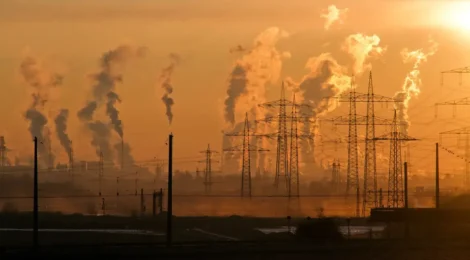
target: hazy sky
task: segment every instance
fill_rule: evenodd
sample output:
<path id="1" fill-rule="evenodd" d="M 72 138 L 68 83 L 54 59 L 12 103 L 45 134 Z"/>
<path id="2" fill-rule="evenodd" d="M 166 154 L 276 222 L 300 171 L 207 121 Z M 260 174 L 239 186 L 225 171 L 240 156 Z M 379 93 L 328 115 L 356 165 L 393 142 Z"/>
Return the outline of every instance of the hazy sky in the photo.
<path id="1" fill-rule="evenodd" d="M 400 88 L 411 65 L 402 63 L 400 52 L 403 48 L 416 49 L 427 48 L 430 35 L 439 45 L 439 51 L 421 66 L 422 87 L 420 96 L 411 100 L 410 116 L 412 123 L 410 134 L 431 141 L 441 131 L 464 126 L 462 122 L 444 125 L 445 129 L 432 125 L 421 126 L 412 122 L 432 122 L 434 115 L 434 102 L 463 97 L 470 93 L 464 89 L 444 90 L 445 95 L 439 95 L 440 71 L 470 65 L 468 48 L 470 41 L 470 21 L 455 19 L 467 6 L 456 1 L 410 1 L 363 0 L 359 1 L 253 0 L 246 1 L 212 0 L 167 0 L 154 1 L 134 0 L 58 0 L 24 1 L 2 0 L 0 4 L 0 85 L 2 92 L 0 105 L 4 112 L 0 114 L 1 122 L 0 130 L 6 137 L 9 147 L 22 156 L 28 155 L 32 149 L 31 137 L 23 113 L 31 102 L 28 87 L 22 80 L 18 72 L 21 61 L 27 53 L 42 58 L 49 67 L 64 73 L 64 84 L 60 88 L 60 94 L 51 102 L 54 112 L 63 107 L 70 109 L 69 134 L 74 142 L 76 157 L 95 159 L 89 136 L 79 123 L 76 113 L 85 103 L 90 94 L 91 83 L 88 74 L 98 71 L 99 59 L 103 53 L 122 44 L 147 47 L 149 51 L 145 59 L 130 62 L 125 70 L 123 82 L 116 89 L 123 99 L 119 107 L 126 141 L 130 143 L 137 160 L 166 156 L 165 140 L 170 130 L 175 134 L 175 157 L 197 156 L 209 143 L 217 150 L 221 149 L 221 131 L 225 126 L 222 109 L 226 94 L 228 77 L 234 62 L 241 54 L 230 54 L 229 50 L 238 45 L 251 47 L 256 36 L 269 27 L 275 26 L 289 32 L 290 36 L 278 42 L 276 49 L 291 52 L 291 58 L 284 60 L 280 78 L 291 77 L 299 81 L 309 71 L 304 68 L 307 60 L 324 52 L 331 52 L 341 65 L 351 68 L 352 60 L 340 48 L 347 36 L 354 33 L 377 34 L 381 39 L 381 46 L 387 46 L 385 54 L 372 62 L 376 92 L 385 95 L 392 95 Z M 173 75 L 174 120 L 170 129 L 165 114 L 165 108 L 160 99 L 164 91 L 157 85 L 161 69 L 169 64 L 169 53 L 178 53 L 182 58 Z M 343 23 L 334 25 L 326 32 L 321 12 L 331 4 L 349 9 Z M 280 81 L 267 87 L 267 100 L 278 98 Z M 66 162 L 66 156 L 56 141 L 53 146 L 61 161 Z M 451 108 L 443 108 L 443 116 L 451 117 Z M 367 78 L 357 79 L 363 91 Z M 449 83 L 456 84 L 455 76 Z"/>

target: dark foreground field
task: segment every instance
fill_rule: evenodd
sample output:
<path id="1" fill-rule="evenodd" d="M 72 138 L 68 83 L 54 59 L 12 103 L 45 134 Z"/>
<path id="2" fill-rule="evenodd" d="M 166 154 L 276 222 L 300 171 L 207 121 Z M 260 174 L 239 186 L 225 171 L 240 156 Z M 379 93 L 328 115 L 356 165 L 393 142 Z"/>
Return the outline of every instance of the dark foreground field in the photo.
<path id="1" fill-rule="evenodd" d="M 39 219 L 39 247 L 32 253 L 32 215 L 28 213 L 2 213 L 0 219 L 0 259 L 17 259 L 30 258 L 43 259 L 56 258 L 81 259 L 96 257 L 104 259 L 179 259 L 184 258 L 219 259 L 318 259 L 405 260 L 409 259 L 418 260 L 449 260 L 470 259 L 470 239 L 453 240 L 430 237 L 426 239 L 387 239 L 383 237 L 372 239 L 365 237 L 354 239 L 302 239 L 295 235 L 285 233 L 268 235 L 259 232 L 254 228 L 274 228 L 290 224 L 294 226 L 307 220 L 294 219 L 289 222 L 284 218 L 255 218 L 234 216 L 230 217 L 174 217 L 173 242 L 172 247 L 167 247 L 165 242 L 166 216 L 144 217 L 93 216 L 73 215 L 65 215 L 58 213 L 41 213 Z M 363 225 L 367 222 L 363 219 L 352 219 L 351 225 Z M 334 222 L 339 225 L 345 224 L 345 220 L 335 218 Z"/>
<path id="2" fill-rule="evenodd" d="M 57 258 L 78 259 L 97 257 L 108 259 L 191 259 L 195 257 L 199 259 L 305 259 L 332 260 L 340 259 L 383 260 L 458 260 L 469 259 L 470 249 L 466 244 L 452 243 L 426 244 L 412 243 L 408 242 L 360 241 L 351 240 L 345 243 L 330 245 L 319 245 L 302 243 L 258 242 L 249 243 L 245 242 L 210 243 L 200 244 L 196 243 L 181 245 L 174 245 L 169 248 L 163 245 L 131 246 L 132 245 L 121 246 L 67 247 L 42 247 L 36 253 L 23 249 L 12 249 L 0 253 L 0 259 L 21 259 L 25 258 L 48 259 Z"/>

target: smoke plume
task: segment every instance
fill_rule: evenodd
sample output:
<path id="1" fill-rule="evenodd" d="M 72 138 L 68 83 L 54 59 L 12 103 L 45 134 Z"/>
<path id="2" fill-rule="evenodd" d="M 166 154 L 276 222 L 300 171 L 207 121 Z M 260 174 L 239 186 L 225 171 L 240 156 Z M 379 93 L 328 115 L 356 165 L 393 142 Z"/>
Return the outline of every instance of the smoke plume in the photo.
<path id="1" fill-rule="evenodd" d="M 62 109 L 56 117 L 55 119 L 56 133 L 61 145 L 63 147 L 69 158 L 67 159 L 71 160 L 71 141 L 68 135 L 67 130 L 67 122 L 69 114 L 69 111 L 66 109 Z"/>
<path id="2" fill-rule="evenodd" d="M 324 30 L 329 30 L 332 25 L 337 22 L 339 23 L 343 23 L 343 19 L 348 11 L 347 7 L 343 9 L 339 9 L 334 5 L 330 5 L 327 9 L 323 11 L 325 12 L 321 14 L 321 17 L 325 19 Z"/>
<path id="3" fill-rule="evenodd" d="M 103 153 L 104 161 L 109 163 L 113 161 L 113 151 L 111 148 L 110 141 L 111 133 L 110 129 L 107 124 L 100 121 L 95 121 L 93 122 L 87 122 L 87 126 L 92 133 L 92 139 L 91 143 L 95 148 L 96 155 L 100 157 L 100 153 Z"/>
<path id="4" fill-rule="evenodd" d="M 302 109 L 302 112 L 306 114 L 313 114 L 316 119 L 320 118 L 337 107 L 337 103 L 332 99 L 330 97 L 340 94 L 349 89 L 351 81 L 350 77 L 346 75 L 346 68 L 342 67 L 331 55 L 330 53 L 323 53 L 317 57 L 313 57 L 308 60 L 305 67 L 311 71 L 303 78 L 300 83 L 294 85 L 297 85 L 304 103 L 310 104 L 313 109 L 312 111 L 305 111 L 308 109 Z M 301 157 L 305 160 L 314 159 L 314 140 L 304 140 L 301 145 L 302 147 L 302 152 Z M 303 132 L 311 134 L 317 134 L 317 121 L 314 123 L 307 121 L 304 125 Z"/>
<path id="5" fill-rule="evenodd" d="M 104 157 L 107 162 L 112 162 L 112 150 L 110 142 L 111 135 L 109 125 L 97 120 L 93 122 L 94 118 L 94 113 L 103 106 L 105 105 L 107 115 L 109 116 L 111 125 L 118 135 L 122 138 L 123 134 L 122 122 L 119 118 L 119 112 L 116 107 L 116 103 L 121 101 L 116 91 L 116 84 L 123 82 L 123 71 L 126 64 L 131 59 L 144 56 L 146 51 L 145 47 L 134 48 L 127 45 L 121 45 L 114 49 L 104 53 L 100 59 L 99 63 L 100 67 L 99 71 L 90 75 L 93 82 L 92 89 L 92 97 L 76 115 L 87 127 L 92 133 L 92 144 L 95 148 L 98 156 L 102 152 Z"/>
<path id="6" fill-rule="evenodd" d="M 118 161 L 120 165 L 124 165 L 123 163 L 123 159 L 126 165 L 133 165 L 135 161 L 131 153 L 131 148 L 129 144 L 127 143 L 123 143 L 119 142 L 114 145 L 114 148 L 118 155 Z"/>
<path id="7" fill-rule="evenodd" d="M 30 87 L 31 95 L 32 100 L 30 106 L 24 114 L 25 119 L 29 122 L 29 131 L 32 137 L 37 137 L 38 141 L 43 143 L 38 145 L 38 154 L 43 165 L 49 165 L 49 159 L 47 159 L 53 155 L 49 155 L 47 150 L 45 144 L 50 142 L 44 134 L 44 129 L 48 122 L 48 121 L 45 115 L 45 106 L 49 99 L 52 89 L 62 84 L 63 79 L 63 75 L 55 72 L 52 72 L 45 67 L 42 61 L 30 55 L 24 58 L 21 63 L 19 68 L 20 74 L 24 80 Z"/>
<path id="8" fill-rule="evenodd" d="M 245 51 L 242 57 L 235 62 L 229 77 L 229 81 L 225 103 L 224 113 L 226 122 L 230 128 L 237 122 L 243 119 L 245 113 L 250 110 L 259 115 L 258 104 L 266 102 L 265 96 L 267 83 L 274 83 L 278 80 L 282 66 L 282 59 L 291 57 L 289 52 L 281 52 L 276 48 L 276 44 L 282 39 L 288 37 L 288 33 L 277 27 L 270 27 L 258 35 L 254 40 L 253 46 Z"/>
<path id="9" fill-rule="evenodd" d="M 420 65 L 424 62 L 426 62 L 428 58 L 436 53 L 438 49 L 438 44 L 430 39 L 430 47 L 426 52 L 421 49 L 413 50 L 411 51 L 406 48 L 401 51 L 402 60 L 405 64 L 412 63 L 413 67 L 411 71 L 406 75 L 401 91 L 395 93 L 395 98 L 404 102 L 396 102 L 396 106 L 398 119 L 401 124 L 401 129 L 402 133 L 408 134 L 408 131 L 410 124 L 408 113 L 409 103 L 412 97 L 417 97 L 420 93 L 420 87 L 422 83 L 420 76 Z"/>
<path id="10" fill-rule="evenodd" d="M 108 101 L 106 105 L 106 112 L 110 119 L 112 125 L 113 125 L 114 129 L 121 139 L 123 138 L 123 130 L 121 121 L 119 118 L 119 112 L 116 108 L 115 106 L 116 102 L 121 102 L 121 101 L 118 95 L 114 92 L 110 91 L 107 95 L 108 99 Z"/>
<path id="11" fill-rule="evenodd" d="M 354 75 L 359 75 L 363 73 L 365 69 L 370 69 L 371 65 L 370 63 L 366 63 L 367 59 L 380 56 L 387 49 L 379 46 L 380 42 L 380 38 L 376 35 L 369 36 L 357 33 L 357 34 L 349 35 L 346 39 L 343 45 L 343 50 L 350 54 L 354 60 L 353 71 Z"/>
<path id="12" fill-rule="evenodd" d="M 173 87 L 171 81 L 171 77 L 175 68 L 180 62 L 180 58 L 177 54 L 171 53 L 169 56 L 170 60 L 170 64 L 161 71 L 160 78 L 161 83 L 160 84 L 161 86 L 164 90 L 164 94 L 161 99 L 163 102 L 165 106 L 166 110 L 166 115 L 168 119 L 170 125 L 171 125 L 173 118 L 172 106 L 174 105 L 174 99 L 170 96 L 173 92 Z"/>
<path id="13" fill-rule="evenodd" d="M 247 81 L 245 68 L 240 65 L 241 64 L 236 64 L 233 69 L 230 76 L 228 89 L 227 90 L 227 97 L 225 100 L 225 121 L 233 125 L 235 124 L 235 106 L 238 99 L 241 96 L 246 92 Z"/>

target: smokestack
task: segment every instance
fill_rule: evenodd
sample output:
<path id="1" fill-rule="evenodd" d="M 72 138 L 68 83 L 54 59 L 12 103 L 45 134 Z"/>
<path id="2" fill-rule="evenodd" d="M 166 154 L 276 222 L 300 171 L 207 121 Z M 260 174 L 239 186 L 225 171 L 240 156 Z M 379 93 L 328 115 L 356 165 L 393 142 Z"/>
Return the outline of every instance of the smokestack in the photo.
<path id="1" fill-rule="evenodd" d="M 122 136 L 121 143 L 121 170 L 124 170 L 124 140 Z"/>

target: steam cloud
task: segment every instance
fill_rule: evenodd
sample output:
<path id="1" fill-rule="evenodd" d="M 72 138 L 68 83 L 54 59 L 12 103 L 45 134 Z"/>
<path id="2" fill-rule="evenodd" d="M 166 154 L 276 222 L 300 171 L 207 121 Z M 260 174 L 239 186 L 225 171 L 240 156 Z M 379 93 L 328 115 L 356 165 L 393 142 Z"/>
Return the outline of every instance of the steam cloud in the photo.
<path id="1" fill-rule="evenodd" d="M 244 55 L 236 61 L 230 74 L 225 102 L 224 115 L 226 123 L 231 127 L 244 116 L 245 112 L 254 108 L 254 114 L 258 109 L 258 104 L 265 102 L 265 98 L 266 86 L 268 82 L 274 83 L 278 80 L 282 66 L 282 59 L 291 57 L 290 52 L 281 52 L 275 47 L 279 40 L 288 37 L 288 33 L 277 27 L 270 27 L 258 35 L 255 39 L 252 48 L 248 49 Z"/>
<path id="2" fill-rule="evenodd" d="M 78 118 L 83 122 L 92 133 L 92 144 L 96 149 L 97 156 L 102 152 L 106 161 L 112 161 L 113 155 L 110 143 L 111 133 L 108 125 L 97 120 L 93 121 L 95 111 L 106 103 L 106 113 L 110 119 L 110 122 L 115 132 L 122 138 L 123 134 L 122 122 L 119 118 L 119 112 L 116 107 L 116 103 L 121 102 L 120 96 L 116 93 L 116 84 L 123 82 L 123 68 L 128 61 L 136 57 L 144 57 L 146 50 L 144 47 L 134 48 L 127 45 L 121 45 L 114 49 L 104 53 L 100 60 L 100 70 L 90 76 L 93 81 L 92 96 L 92 100 L 89 100 L 86 104 L 77 114 Z"/>
<path id="3" fill-rule="evenodd" d="M 350 54 L 354 60 L 353 71 L 354 75 L 359 75 L 363 73 L 367 69 L 371 69 L 371 63 L 366 63 L 367 59 L 380 56 L 386 51 L 386 48 L 380 47 L 380 38 L 376 35 L 369 36 L 357 33 L 357 34 L 349 35 L 346 39 L 343 45 L 343 50 Z"/>
<path id="4" fill-rule="evenodd" d="M 337 22 L 342 23 L 343 23 L 343 20 L 342 20 L 348 11 L 347 7 L 343 9 L 339 9 L 334 5 L 330 5 L 327 9 L 323 11 L 325 12 L 321 14 L 321 17 L 325 19 L 324 30 L 329 30 L 332 25 Z"/>
<path id="5" fill-rule="evenodd" d="M 56 117 L 55 119 L 56 133 L 60 143 L 68 155 L 70 161 L 72 159 L 71 156 L 71 141 L 67 133 L 67 122 L 69 114 L 69 111 L 66 109 L 62 109 Z"/>
<path id="6" fill-rule="evenodd" d="M 30 106 L 24 114 L 25 118 L 30 124 L 28 129 L 34 139 L 36 136 L 40 142 L 50 142 L 50 140 L 46 140 L 44 133 L 44 129 L 48 122 L 47 118 L 44 114 L 45 110 L 45 106 L 49 99 L 49 96 L 53 88 L 57 87 L 62 84 L 63 79 L 63 75 L 55 72 L 52 72 L 45 68 L 41 61 L 37 58 L 30 55 L 23 59 L 20 65 L 20 73 L 25 82 L 30 86 L 32 93 L 32 101 Z M 38 145 L 38 152 L 40 161 L 45 165 L 49 165 L 49 158 L 53 156 L 48 153 L 45 145 Z"/>
<path id="7" fill-rule="evenodd" d="M 175 68 L 180 62 L 180 58 L 177 54 L 173 53 L 172 52 L 169 56 L 170 60 L 170 64 L 161 71 L 160 79 L 161 83 L 161 87 L 163 88 L 165 92 L 161 99 L 163 102 L 165 106 L 166 110 L 166 115 L 168 119 L 170 125 L 171 125 L 173 118 L 172 106 L 174 105 L 174 99 L 170 96 L 173 92 L 173 87 L 171 81 L 171 77 Z"/>
<path id="8" fill-rule="evenodd" d="M 420 87 L 422 83 L 420 76 L 420 65 L 424 62 L 426 62 L 428 58 L 436 53 L 438 49 L 438 44 L 430 39 L 430 46 L 427 52 L 425 52 L 421 49 L 413 50 L 411 51 L 406 48 L 401 51 L 402 59 L 404 63 L 412 63 L 413 67 L 411 71 L 406 75 L 401 91 L 395 93 L 395 98 L 399 100 L 403 100 L 403 102 L 398 102 L 395 104 L 398 114 L 397 112 L 398 119 L 401 123 L 401 129 L 402 133 L 408 134 L 410 123 L 408 113 L 409 103 L 412 97 L 417 97 L 420 93 Z"/>
<path id="9" fill-rule="evenodd" d="M 227 131 L 231 131 L 237 123 L 243 120 L 246 112 L 249 112 L 249 118 L 255 118 L 263 114 L 258 105 L 259 104 L 266 102 L 266 90 L 268 83 L 275 84 L 279 77 L 282 67 L 283 59 L 290 58 L 291 54 L 288 52 L 281 52 L 275 47 L 280 40 L 289 36 L 287 32 L 277 27 L 270 27 L 259 34 L 255 39 L 251 48 L 237 48 L 241 53 L 244 49 L 243 54 L 234 64 L 229 77 L 229 82 L 227 90 L 227 94 L 224 104 L 224 116 L 227 126 Z M 264 167 L 265 156 L 262 152 L 258 159 L 258 165 L 253 165 L 253 168 Z M 259 138 L 258 140 L 254 140 L 253 144 L 264 147 L 265 139 Z M 260 128 L 260 125 L 255 125 L 253 130 L 261 133 L 265 131 L 265 128 Z"/>
<path id="10" fill-rule="evenodd" d="M 314 111 L 304 111 L 308 109 L 304 107 L 302 113 L 311 114 L 317 119 L 323 116 L 329 111 L 333 110 L 337 107 L 337 103 L 328 98 L 342 93 L 348 90 L 352 79 L 346 75 L 347 69 L 339 64 L 330 53 L 322 53 L 317 57 L 313 57 L 308 60 L 306 64 L 306 68 L 311 71 L 305 76 L 304 76 L 300 83 L 296 83 L 291 79 L 288 80 L 289 84 L 298 87 L 292 87 L 301 93 L 301 97 L 305 103 L 310 104 Z M 302 150 L 301 156 L 305 160 L 314 159 L 314 140 L 305 140 L 301 142 Z M 317 134 L 317 123 L 306 121 L 303 126 L 305 133 Z"/>

